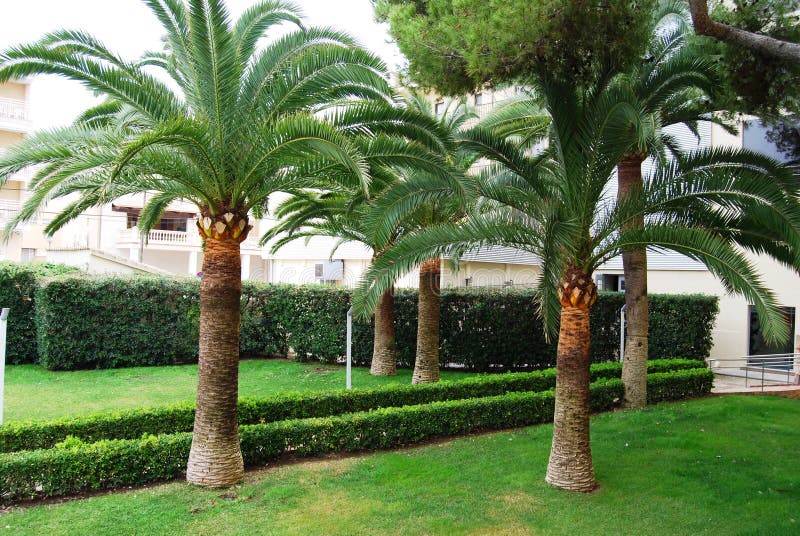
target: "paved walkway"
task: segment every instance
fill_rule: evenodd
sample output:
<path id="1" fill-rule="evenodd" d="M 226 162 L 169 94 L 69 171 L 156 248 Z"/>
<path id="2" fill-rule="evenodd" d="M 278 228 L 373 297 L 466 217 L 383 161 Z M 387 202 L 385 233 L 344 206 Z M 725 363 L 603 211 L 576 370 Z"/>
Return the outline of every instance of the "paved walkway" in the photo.
<path id="1" fill-rule="evenodd" d="M 800 385 L 787 384 L 785 380 L 781 382 L 774 379 L 766 379 L 762 385 L 760 376 L 756 378 L 752 377 L 737 376 L 717 373 L 715 376 L 714 386 L 711 392 L 717 394 L 755 394 L 763 392 L 773 394 L 781 394 L 785 393 L 789 394 L 794 398 L 800 398 Z"/>

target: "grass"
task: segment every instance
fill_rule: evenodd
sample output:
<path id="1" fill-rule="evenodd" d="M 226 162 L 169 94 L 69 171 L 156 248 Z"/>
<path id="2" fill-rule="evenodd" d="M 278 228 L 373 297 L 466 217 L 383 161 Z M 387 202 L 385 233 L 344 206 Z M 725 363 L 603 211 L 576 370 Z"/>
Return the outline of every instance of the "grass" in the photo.
<path id="1" fill-rule="evenodd" d="M 548 534 L 727 535 L 800 533 L 800 466 L 792 459 L 800 438 L 800 401 L 761 396 L 728 396 L 655 406 L 642 411 L 605 414 L 592 418 L 595 468 L 601 488 L 591 495 L 575 494 L 551 488 L 543 482 L 553 427 L 543 426 L 472 437 L 405 450 L 285 465 L 249 473 L 246 482 L 229 491 L 199 489 L 179 482 L 126 492 L 14 510 L 0 517 L 0 534 L 305 534 Z"/>
<path id="2" fill-rule="evenodd" d="M 197 365 L 191 365 L 63 372 L 52 372 L 35 365 L 17 365 L 6 367 L 5 422 L 32 419 L 46 419 L 105 411 L 155 406 L 195 399 L 197 384 Z M 316 364 L 302 364 L 280 359 L 266 360 L 243 360 L 240 365 L 239 396 L 267 396 L 286 391 L 318 391 L 345 388 L 345 367 Z M 370 387 L 394 383 L 411 383 L 411 370 L 400 370 L 395 377 L 372 377 L 367 368 L 353 368 L 353 387 Z M 442 371 L 443 379 L 455 379 L 469 374 L 464 372 Z"/>

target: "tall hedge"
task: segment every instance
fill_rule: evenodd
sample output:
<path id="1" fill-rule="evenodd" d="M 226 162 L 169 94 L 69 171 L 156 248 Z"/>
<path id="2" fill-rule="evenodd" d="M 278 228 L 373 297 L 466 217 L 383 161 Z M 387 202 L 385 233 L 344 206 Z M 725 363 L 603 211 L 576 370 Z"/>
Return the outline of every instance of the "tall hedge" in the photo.
<path id="1" fill-rule="evenodd" d="M 555 366 L 556 341 L 547 342 L 534 303 L 536 290 L 500 289 L 443 290 L 441 297 L 440 362 L 476 371 L 487 371 L 499 368 L 511 370 L 539 369 Z M 713 342 L 712 331 L 718 310 L 718 297 L 702 295 L 667 295 L 655 294 L 649 296 L 650 325 L 650 359 L 683 358 L 703 360 L 708 357 Z M 601 292 L 591 314 L 591 349 L 594 362 L 600 362 L 617 359 L 619 351 L 619 312 L 624 303 L 624 294 L 620 292 Z M 398 350 L 398 367 L 413 367 L 416 347 L 416 318 L 417 296 L 415 291 L 400 291 L 395 296 L 396 335 Z M 354 330 L 354 361 L 362 366 L 371 362 L 372 346 L 371 324 L 362 324 Z"/>
<path id="2" fill-rule="evenodd" d="M 37 313 L 40 359 L 50 369 L 102 368 L 141 365 L 158 365 L 197 361 L 198 280 L 192 278 L 168 279 L 157 277 L 83 277 L 65 276 L 49 280 L 37 293 Z M 441 363 L 476 371 L 541 369 L 555 365 L 555 342 L 546 342 L 534 304 L 535 290 L 479 290 L 444 291 L 441 296 Z M 285 355 L 291 347 L 299 360 L 337 361 L 345 353 L 346 313 L 350 303 L 350 290 L 338 287 L 275 285 L 248 282 L 243 286 L 241 348 L 243 354 Z M 651 300 L 651 357 L 656 358 L 680 357 L 698 359 L 707 357 L 712 341 L 711 332 L 717 309 L 717 297 L 652 295 Z M 602 293 L 592 312 L 592 350 L 594 362 L 616 359 L 619 345 L 619 309 L 625 301 L 621 293 Z M 414 291 L 397 292 L 395 305 L 398 363 L 400 367 L 413 367 L 416 344 L 417 295 Z M 368 365 L 372 354 L 372 324 L 354 323 L 354 363 Z"/>
<path id="3" fill-rule="evenodd" d="M 57 264 L 43 263 L 17 263 L 5 261 L 0 263 L 0 307 L 9 307 L 8 332 L 6 355 L 6 362 L 11 364 L 32 363 L 37 359 L 35 310 L 35 298 L 36 292 L 42 278 L 77 271 L 77 268 Z"/>

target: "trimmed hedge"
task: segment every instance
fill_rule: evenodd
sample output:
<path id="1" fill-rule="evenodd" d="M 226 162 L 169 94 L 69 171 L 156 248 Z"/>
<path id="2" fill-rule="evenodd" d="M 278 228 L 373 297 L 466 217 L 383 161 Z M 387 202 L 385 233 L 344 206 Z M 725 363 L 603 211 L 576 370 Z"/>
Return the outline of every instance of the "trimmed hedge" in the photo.
<path id="1" fill-rule="evenodd" d="M 66 370 L 161 365 L 198 362 L 199 280 L 191 278 L 170 278 L 138 275 L 134 276 L 64 277 L 51 279 L 38 289 L 36 315 L 40 363 L 50 370 Z M 286 355 L 290 346 L 301 356 L 328 360 L 338 358 L 344 347 L 344 314 L 349 306 L 349 290 L 318 286 L 270 285 L 244 281 L 242 291 L 240 350 L 243 355 Z"/>
<path id="2" fill-rule="evenodd" d="M 35 300 L 36 290 L 41 285 L 41 278 L 78 271 L 77 268 L 57 264 L 43 263 L 18 263 L 3 261 L 0 265 L 0 307 L 10 307 L 7 332 L 6 363 L 11 364 L 34 363 L 37 358 L 35 309 Z"/>
<path id="3" fill-rule="evenodd" d="M 529 289 L 460 289 L 441 291 L 440 363 L 454 365 L 473 371 L 542 369 L 555 366 L 557 341 L 546 342 L 540 320 L 535 313 L 534 301 L 537 291 Z M 670 295 L 650 294 L 649 299 L 650 326 L 649 339 L 649 354 L 651 359 L 684 358 L 703 360 L 708 357 L 713 342 L 712 331 L 718 310 L 718 297 L 702 295 Z M 600 292 L 596 303 L 591 310 L 591 350 L 594 363 L 617 359 L 619 348 L 619 312 L 624 303 L 624 292 Z M 416 291 L 398 291 L 395 296 L 395 316 L 398 367 L 412 368 L 415 360 L 417 299 Z M 353 359 L 356 364 L 366 366 L 372 362 L 372 324 L 354 325 Z"/>
<path id="4" fill-rule="evenodd" d="M 543 391 L 555 387 L 555 369 L 524 373 L 511 373 L 482 376 L 460 380 L 418 385 L 393 385 L 375 388 L 331 391 L 316 393 L 289 393 L 267 398 L 243 398 L 238 402 L 239 425 L 263 423 L 284 420 L 327 416 L 371 410 L 383 407 L 396 407 L 442 401 L 492 396 L 521 391 Z M 168 434 L 193 430 L 194 403 L 182 403 L 168 406 L 106 413 L 47 421 L 11 422 L 0 427 L 0 452 L 50 448 L 67 437 L 72 436 L 88 442 L 110 439 L 133 439 L 146 434 Z M 705 364 L 692 360 L 662 360 L 648 362 L 649 377 L 656 373 L 705 368 Z M 621 363 L 592 364 L 591 381 L 621 377 Z"/>
<path id="5" fill-rule="evenodd" d="M 484 430 L 493 430 L 543 423 L 553 419 L 554 391 L 514 393 L 491 397 L 441 402 L 321 418 L 284 421 L 240 427 L 243 457 L 247 466 L 262 465 L 283 455 L 310 456 L 331 452 L 381 449 L 414 443 L 427 439 Z M 174 478 L 184 474 L 191 440 L 190 432 L 158 436 L 148 436 L 135 440 L 108 440 L 88 444 L 72 437 L 53 449 L 0 454 L 0 496 L 4 502 L 69 494 L 85 490 L 107 489 Z M 656 381 L 665 388 L 658 391 L 663 396 L 693 397 L 707 394 L 713 374 L 709 370 L 696 369 L 674 372 Z M 606 379 L 594 383 L 591 388 L 593 410 L 603 411 L 611 409 L 622 396 L 622 380 Z"/>
<path id="6" fill-rule="evenodd" d="M 158 277 L 64 277 L 48 281 L 37 293 L 37 317 L 40 360 L 50 370 L 67 370 L 196 362 L 199 282 L 191 278 L 169 279 Z M 442 299 L 440 362 L 474 371 L 540 369 L 555 366 L 555 343 L 546 342 L 533 305 L 535 290 L 443 290 Z M 350 301 L 350 290 L 338 287 L 275 285 L 247 282 L 243 285 L 240 351 L 244 354 L 285 355 L 293 347 L 299 360 L 337 361 L 344 355 L 346 327 L 345 320 Z M 717 309 L 717 297 L 651 295 L 650 357 L 706 359 L 712 342 L 711 332 Z M 622 293 L 602 293 L 592 311 L 592 352 L 595 363 L 616 358 L 619 338 L 619 309 L 625 301 Z M 396 294 L 395 308 L 398 366 L 413 367 L 416 344 L 417 294 L 411 290 Z M 353 354 L 356 365 L 369 365 L 372 352 L 372 324 L 355 322 Z"/>

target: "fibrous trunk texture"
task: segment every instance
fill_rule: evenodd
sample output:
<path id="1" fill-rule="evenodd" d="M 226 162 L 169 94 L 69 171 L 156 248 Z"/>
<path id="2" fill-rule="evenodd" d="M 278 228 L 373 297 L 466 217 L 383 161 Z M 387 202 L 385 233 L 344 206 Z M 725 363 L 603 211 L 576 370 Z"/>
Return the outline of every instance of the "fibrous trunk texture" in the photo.
<path id="1" fill-rule="evenodd" d="M 375 311 L 374 344 L 370 373 L 377 376 L 396 375 L 396 367 L 395 336 L 394 313 L 394 301 L 393 290 L 390 286 L 380 297 L 377 303 Z"/>
<path id="2" fill-rule="evenodd" d="M 206 241 L 200 292 L 200 321 L 198 391 L 193 436 L 187 469 L 187 480 L 192 483 L 210 487 L 227 487 L 243 479 L 243 461 L 239 442 L 237 409 L 241 279 L 240 243 L 249 231 L 249 225 L 240 226 L 238 220 L 225 221 L 228 231 L 214 230 L 219 238 L 211 237 L 211 229 L 216 222 L 204 226 L 209 232 L 204 235 Z"/>
<path id="3" fill-rule="evenodd" d="M 625 389 L 623 407 L 635 409 L 647 406 L 647 369 L 649 321 L 647 287 L 647 262 L 646 249 L 642 247 L 626 251 L 622 254 L 625 283 L 626 321 L 625 346 L 622 377 Z M 624 200 L 634 193 L 641 192 L 643 185 L 641 170 L 643 158 L 637 155 L 624 160 L 618 164 L 618 200 Z M 645 223 L 642 216 L 625 223 L 622 229 L 642 229 Z"/>
<path id="4" fill-rule="evenodd" d="M 419 276 L 418 315 L 417 346 L 415 365 L 412 380 L 413 384 L 439 382 L 439 344 L 440 322 L 440 279 L 441 275 L 440 260 L 436 259 L 429 259 L 421 264 Z"/>
<path id="5" fill-rule="evenodd" d="M 562 305 L 557 353 L 557 373 L 553 438 L 546 480 L 551 485 L 572 491 L 589 492 L 596 488 L 590 444 L 590 405 L 589 401 L 590 331 L 589 311 L 596 298 L 596 288 L 589 275 L 571 268 L 563 278 L 559 293 Z"/>

